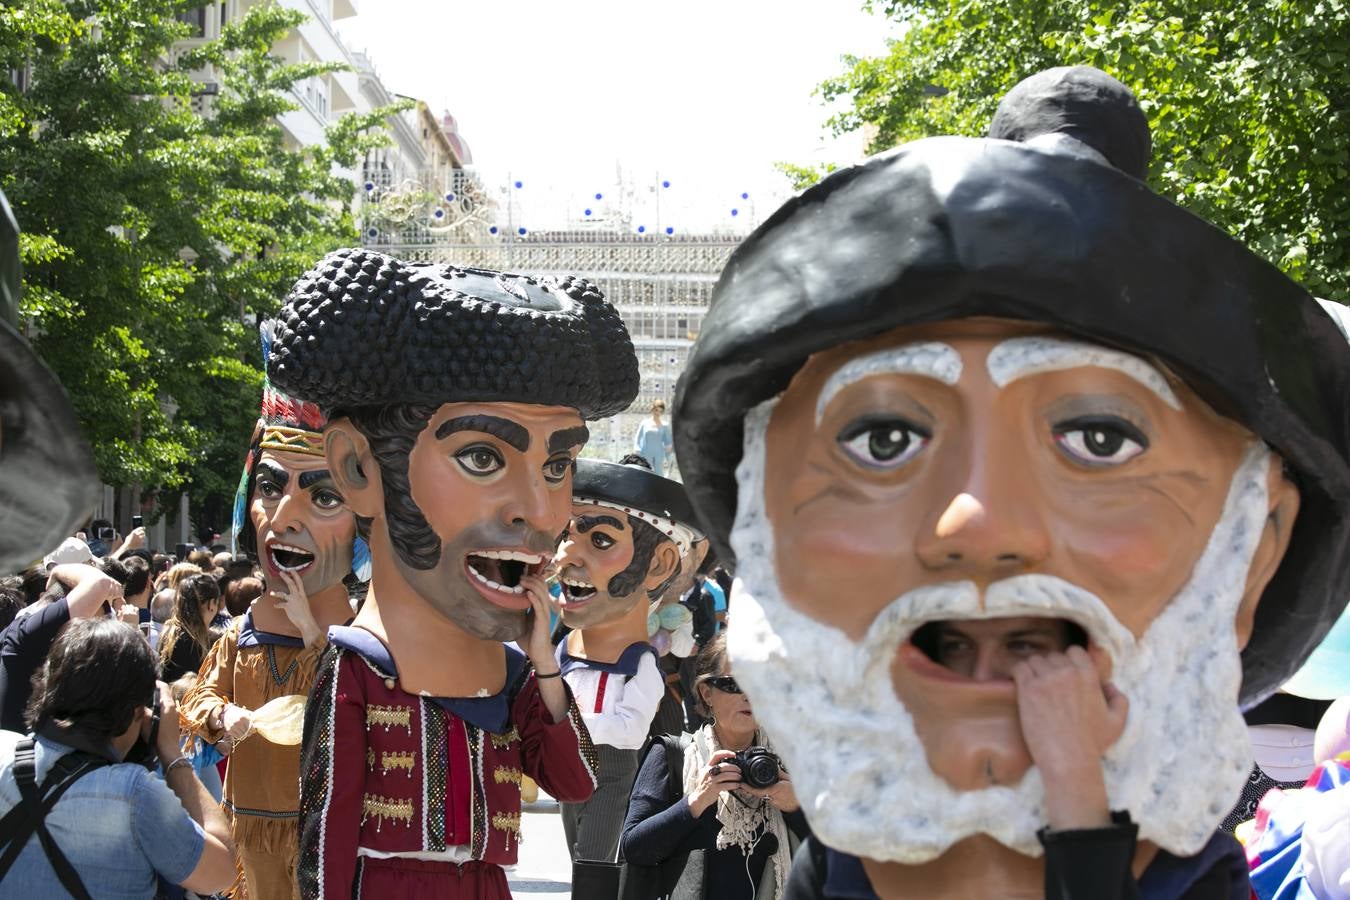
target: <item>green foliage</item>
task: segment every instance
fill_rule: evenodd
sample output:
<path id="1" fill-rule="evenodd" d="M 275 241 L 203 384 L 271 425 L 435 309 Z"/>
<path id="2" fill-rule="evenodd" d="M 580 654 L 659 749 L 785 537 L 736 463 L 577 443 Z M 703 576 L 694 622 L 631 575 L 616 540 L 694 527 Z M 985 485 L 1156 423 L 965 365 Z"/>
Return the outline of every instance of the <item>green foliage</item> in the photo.
<path id="1" fill-rule="evenodd" d="M 876 152 L 905 141 L 938 134 L 982 135 L 1001 96 L 1023 77 L 1055 65 L 1091 64 L 1111 73 L 1136 92 L 1153 128 L 1154 150 L 1150 181 L 1155 189 L 1225 229 L 1320 296 L 1350 302 L 1350 56 L 1350 11 L 1345 0 L 1125 0 L 893 0 L 869 4 L 900 26 L 884 57 L 845 60 L 847 71 L 819 87 L 823 100 L 848 104 L 829 124 L 838 134 L 870 125 L 877 129 L 869 150 Z"/>
<path id="2" fill-rule="evenodd" d="M 345 118 L 329 126 L 327 147 L 290 150 L 275 117 L 296 107 L 291 86 L 336 67 L 323 64 L 285 65 L 269 49 L 305 17 L 272 4 L 258 4 L 227 26 L 219 40 L 173 49 L 189 30 L 174 14 L 202 4 L 171 0 L 15 0 L 0 7 L 0 69 L 32 72 L 26 91 L 0 78 L 0 181 L 24 232 L 21 249 L 25 267 L 23 307 L 33 343 L 67 387 L 105 482 L 173 493 L 189 487 L 200 508 L 228 509 L 257 410 L 262 380 L 256 331 L 244 317 L 274 314 L 289 284 L 323 252 L 356 241 L 349 210 L 355 186 L 335 166 L 352 167 L 383 134 L 373 133 L 392 109 Z M 221 86 L 212 117 L 194 113 L 192 74 L 210 63 Z"/>
<path id="3" fill-rule="evenodd" d="M 776 169 L 787 177 L 795 190 L 800 191 L 816 183 L 838 167 L 834 164 L 824 163 L 813 165 L 799 165 L 787 162 L 778 162 L 774 164 Z"/>

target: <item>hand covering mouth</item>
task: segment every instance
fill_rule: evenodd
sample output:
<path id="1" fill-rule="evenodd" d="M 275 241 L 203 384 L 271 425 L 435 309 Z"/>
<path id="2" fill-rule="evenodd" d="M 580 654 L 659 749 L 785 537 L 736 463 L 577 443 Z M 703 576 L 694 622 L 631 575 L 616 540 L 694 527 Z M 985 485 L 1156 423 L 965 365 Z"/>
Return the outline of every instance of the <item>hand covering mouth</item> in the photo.
<path id="1" fill-rule="evenodd" d="M 279 543 L 267 544 L 267 551 L 271 562 L 281 572 L 295 572 L 306 568 L 314 562 L 316 557 L 313 552 L 297 546 Z"/>
<path id="2" fill-rule="evenodd" d="M 548 561 L 547 556 L 516 548 L 508 549 L 486 549 L 470 552 L 466 557 L 466 567 L 476 580 L 489 589 L 510 594 L 524 594 L 524 589 L 520 583 L 525 575 L 539 575 Z"/>

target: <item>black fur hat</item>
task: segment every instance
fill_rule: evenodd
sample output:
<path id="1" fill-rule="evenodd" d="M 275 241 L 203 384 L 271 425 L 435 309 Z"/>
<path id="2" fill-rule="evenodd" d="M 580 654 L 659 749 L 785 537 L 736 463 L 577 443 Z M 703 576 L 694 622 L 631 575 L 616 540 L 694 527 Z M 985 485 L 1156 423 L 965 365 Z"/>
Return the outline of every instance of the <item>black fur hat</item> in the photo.
<path id="1" fill-rule="evenodd" d="M 374 251 L 356 248 L 332 252 L 294 285 L 279 315 L 266 369 L 272 382 L 287 393 L 318 404 L 327 414 L 339 409 L 409 403 L 515 402 L 576 408 L 586 420 L 601 418 L 626 410 L 638 391 L 638 366 L 631 340 L 616 310 L 591 283 L 569 276 L 557 281 L 447 265 L 407 263 Z"/>
<path id="2" fill-rule="evenodd" d="M 1148 146 L 1147 123 L 1125 87 L 1098 70 L 1078 67 L 1041 72 L 1011 92 L 995 118 L 994 139 L 944 137 L 920 140 L 835 173 L 783 206 L 736 249 L 723 272 L 677 391 L 673 413 L 675 447 L 687 490 L 720 557 L 732 559 L 728 538 L 737 504 L 736 467 L 742 457 L 743 417 L 756 405 L 779 394 L 812 353 L 909 324 L 984 316 L 1040 322 L 1082 338 L 1162 360 L 1218 411 L 1259 435 L 1281 455 L 1300 487 L 1302 504 L 1289 550 L 1259 605 L 1254 636 L 1244 652 L 1244 703 L 1265 696 L 1290 676 L 1327 631 L 1350 596 L 1350 347 L 1332 319 L 1307 292 L 1228 235 L 1155 193 L 1141 180 Z"/>

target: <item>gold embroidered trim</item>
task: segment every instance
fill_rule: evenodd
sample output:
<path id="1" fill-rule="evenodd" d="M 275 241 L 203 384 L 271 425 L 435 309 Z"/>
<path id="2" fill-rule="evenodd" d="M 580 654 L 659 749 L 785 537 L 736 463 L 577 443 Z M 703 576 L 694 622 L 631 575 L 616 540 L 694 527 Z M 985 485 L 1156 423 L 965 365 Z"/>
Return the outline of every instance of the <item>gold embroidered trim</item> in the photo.
<path id="1" fill-rule="evenodd" d="M 521 818 L 520 814 L 495 813 L 492 817 L 491 824 L 495 829 L 512 833 L 519 835 L 521 832 Z"/>
<path id="2" fill-rule="evenodd" d="M 374 749 L 368 746 L 366 757 L 368 768 L 374 771 L 376 764 L 376 755 Z"/>
<path id="3" fill-rule="evenodd" d="M 384 774 L 388 774 L 391 770 L 402 769 L 411 777 L 414 764 L 415 754 L 411 752 L 386 752 L 381 753 L 381 767 Z"/>
<path id="4" fill-rule="evenodd" d="M 510 747 L 512 743 L 521 741 L 518 729 L 513 725 L 509 731 L 502 735 L 494 734 L 490 735 L 492 746 L 496 749 L 506 749 Z"/>
<path id="5" fill-rule="evenodd" d="M 372 726 L 383 726 L 387 732 L 391 727 L 403 727 L 411 736 L 411 707 L 401 706 L 369 705 L 366 711 L 366 726 L 368 731 Z"/>
<path id="6" fill-rule="evenodd" d="M 298 453 L 321 457 L 325 456 L 323 435 L 319 433 L 303 429 L 277 425 L 265 426 L 259 449 Z"/>
<path id="7" fill-rule="evenodd" d="M 401 821 L 406 826 L 410 825 L 414 810 L 413 803 L 409 800 L 401 800 L 375 795 L 365 794 L 363 798 L 363 813 L 362 824 L 371 819 L 376 820 L 378 832 L 385 819 L 393 821 Z"/>
<path id="8" fill-rule="evenodd" d="M 494 781 L 498 784 L 511 783 L 519 785 L 522 779 L 522 772 L 518 769 L 506 767 L 498 767 L 494 769 L 493 775 Z"/>

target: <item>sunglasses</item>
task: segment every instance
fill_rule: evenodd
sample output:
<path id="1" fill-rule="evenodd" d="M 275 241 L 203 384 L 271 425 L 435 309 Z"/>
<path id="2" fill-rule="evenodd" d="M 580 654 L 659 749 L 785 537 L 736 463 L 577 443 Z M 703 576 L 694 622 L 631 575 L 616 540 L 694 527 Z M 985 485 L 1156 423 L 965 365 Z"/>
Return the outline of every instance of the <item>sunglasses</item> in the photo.
<path id="1" fill-rule="evenodd" d="M 707 679 L 707 683 L 714 688 L 722 692 L 732 694 L 741 694 L 742 690 L 733 676 L 718 676 Z"/>

